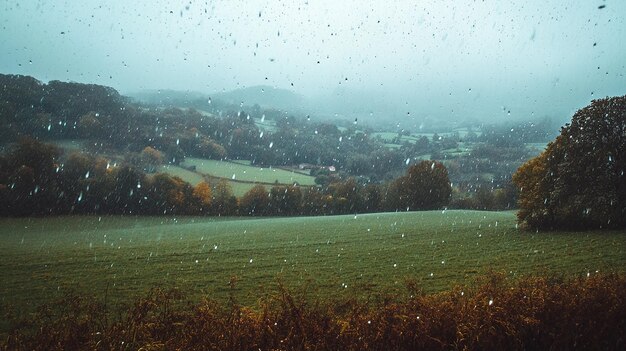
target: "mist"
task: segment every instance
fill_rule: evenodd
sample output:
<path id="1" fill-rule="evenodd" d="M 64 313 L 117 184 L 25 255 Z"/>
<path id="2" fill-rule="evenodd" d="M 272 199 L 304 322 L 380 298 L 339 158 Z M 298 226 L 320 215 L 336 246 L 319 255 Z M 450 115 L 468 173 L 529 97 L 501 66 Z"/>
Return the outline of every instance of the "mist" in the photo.
<path id="1" fill-rule="evenodd" d="M 0 16 L 0 47 L 4 48 L 0 61 L 0 72 L 33 76 L 44 81 L 57 80 L 108 85 L 126 94 L 144 90 L 169 89 L 211 94 L 261 85 L 290 90 L 307 98 L 310 113 L 366 118 L 401 123 L 422 119 L 498 121 L 545 116 L 566 120 L 577 109 L 600 97 L 622 95 L 626 92 L 626 50 L 622 42 L 626 35 L 626 3 L 622 1 L 516 1 L 504 3 L 496 1 L 391 1 L 368 4 L 358 1 L 307 1 L 289 2 L 237 1 L 154 1 L 141 3 L 113 0 L 73 2 L 4 2 Z"/>

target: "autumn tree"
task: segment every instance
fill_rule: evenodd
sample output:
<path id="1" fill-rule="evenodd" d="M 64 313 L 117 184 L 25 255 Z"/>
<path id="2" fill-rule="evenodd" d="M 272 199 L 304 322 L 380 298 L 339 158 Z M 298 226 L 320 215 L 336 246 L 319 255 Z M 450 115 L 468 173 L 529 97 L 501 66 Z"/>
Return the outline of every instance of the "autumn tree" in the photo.
<path id="1" fill-rule="evenodd" d="M 561 133 L 554 141 L 550 143 L 544 153 L 522 165 L 514 175 L 513 180 L 520 190 L 518 219 L 521 224 L 533 228 L 573 228 L 577 229 L 594 228 L 626 228 L 626 180 L 624 173 L 626 164 L 626 96 L 595 100 L 588 106 L 576 112 L 572 118 L 572 122 L 561 129 Z"/>
<path id="2" fill-rule="evenodd" d="M 193 197 L 197 204 L 197 208 L 200 213 L 206 213 L 210 209 L 212 202 L 212 190 L 210 185 L 206 181 L 202 181 L 194 187 L 193 192 Z"/>
<path id="3" fill-rule="evenodd" d="M 163 154 L 159 151 L 149 146 L 147 146 L 142 150 L 141 154 L 141 158 L 142 162 L 145 166 L 145 168 L 148 173 L 152 173 L 156 172 L 158 166 L 163 163 Z"/>
<path id="4" fill-rule="evenodd" d="M 246 193 L 240 200 L 239 206 L 242 214 L 255 216 L 267 214 L 269 207 L 269 196 L 264 186 L 260 184 L 257 184 Z"/>
<path id="5" fill-rule="evenodd" d="M 150 202 L 148 205 L 156 208 L 159 214 L 187 214 L 189 211 L 189 207 L 192 197 L 193 190 L 190 184 L 185 182 L 180 177 L 174 177 L 164 173 L 158 173 L 152 177 L 150 188 L 150 194 L 148 198 Z"/>

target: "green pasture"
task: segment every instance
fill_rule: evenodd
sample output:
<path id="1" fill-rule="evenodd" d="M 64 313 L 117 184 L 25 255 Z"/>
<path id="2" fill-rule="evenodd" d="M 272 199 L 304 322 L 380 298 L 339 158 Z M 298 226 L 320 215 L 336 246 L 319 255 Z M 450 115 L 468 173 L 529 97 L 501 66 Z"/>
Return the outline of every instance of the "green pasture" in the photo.
<path id="1" fill-rule="evenodd" d="M 231 181 L 229 181 L 230 186 L 233 193 L 237 198 L 240 198 L 246 194 L 249 190 L 253 188 L 256 184 L 252 183 L 246 183 Z M 214 186 L 218 183 L 214 181 L 210 183 Z M 265 186 L 267 191 L 269 191 L 270 190 L 270 186 Z"/>
<path id="2" fill-rule="evenodd" d="M 321 297 L 350 296 L 365 297 L 383 293 L 404 292 L 405 279 L 414 279 L 425 292 L 436 292 L 461 283 L 470 283 L 489 270 L 505 272 L 511 278 L 531 274 L 565 276 L 584 276 L 598 272 L 626 272 L 626 234 L 622 231 L 561 232 L 524 232 L 517 229 L 513 212 L 432 211 L 324 217 L 245 219 L 226 219 L 202 217 L 71 217 L 0 219 L 0 308 L 28 311 L 41 303 L 51 301 L 72 291 L 91 294 L 113 305 L 128 301 L 154 287 L 178 287 L 194 300 L 203 296 L 224 300 L 229 294 L 228 283 L 232 276 L 239 278 L 235 292 L 242 303 L 252 304 L 265 289 L 272 289 L 279 278 L 292 287 L 311 286 L 311 292 Z"/>
<path id="3" fill-rule="evenodd" d="M 62 139 L 58 140 L 53 140 L 49 142 L 53 144 L 69 153 L 77 151 L 84 151 L 85 147 L 85 140 L 79 139 Z"/>
<path id="4" fill-rule="evenodd" d="M 255 125 L 261 130 L 264 131 L 275 132 L 277 129 L 275 121 L 271 120 L 268 120 L 260 118 L 254 118 Z"/>
<path id="5" fill-rule="evenodd" d="M 161 173 L 165 173 L 169 175 L 178 177 L 189 183 L 194 186 L 198 184 L 205 179 L 201 175 L 197 173 L 183 168 L 178 166 L 170 165 L 160 165 L 157 171 Z"/>
<path id="6" fill-rule="evenodd" d="M 303 185 L 315 185 L 314 177 L 309 176 L 299 173 L 276 168 L 262 168 L 243 164 L 224 161 L 193 158 L 186 158 L 183 164 L 186 167 L 195 166 L 198 173 L 210 175 L 216 177 L 225 178 L 238 181 L 268 183 L 290 184 L 297 183 Z"/>

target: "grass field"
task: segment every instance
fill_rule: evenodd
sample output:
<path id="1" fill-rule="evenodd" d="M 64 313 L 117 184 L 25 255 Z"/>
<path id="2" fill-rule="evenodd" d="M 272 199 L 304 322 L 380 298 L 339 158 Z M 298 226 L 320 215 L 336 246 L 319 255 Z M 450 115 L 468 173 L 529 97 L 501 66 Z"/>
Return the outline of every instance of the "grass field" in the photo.
<path id="1" fill-rule="evenodd" d="M 199 174 L 177 166 L 171 165 L 160 165 L 157 171 L 162 173 L 166 173 L 172 176 L 180 177 L 180 178 L 194 186 L 198 184 L 205 179 Z"/>
<path id="2" fill-rule="evenodd" d="M 364 297 L 372 294 L 403 291 L 406 278 L 415 278 L 425 292 L 441 291 L 459 283 L 468 283 L 489 270 L 504 271 L 511 277 L 531 274 L 582 275 L 604 272 L 626 272 L 626 236 L 624 232 L 532 233 L 517 231 L 514 216 L 511 212 L 442 211 L 323 217 L 248 219 L 138 217 L 77 217 L 0 219 L 0 307 L 13 306 L 22 311 L 62 296 L 68 291 L 87 292 L 108 299 L 112 305 L 132 299 L 153 287 L 179 287 L 192 298 L 204 296 L 220 299 L 227 297 L 229 278 L 239 277 L 237 292 L 242 302 L 253 303 L 263 287 L 272 287 L 279 276 L 290 286 L 314 285 L 321 296 L 354 295 Z"/>
<path id="3" fill-rule="evenodd" d="M 272 183 L 277 182 L 281 184 L 292 184 L 296 182 L 302 185 L 315 185 L 314 177 L 298 173 L 275 168 L 265 168 L 250 166 L 245 164 L 213 160 L 194 158 L 186 158 L 184 162 L 184 166 L 196 166 L 197 172 L 218 177 L 243 181 L 251 182 Z"/>

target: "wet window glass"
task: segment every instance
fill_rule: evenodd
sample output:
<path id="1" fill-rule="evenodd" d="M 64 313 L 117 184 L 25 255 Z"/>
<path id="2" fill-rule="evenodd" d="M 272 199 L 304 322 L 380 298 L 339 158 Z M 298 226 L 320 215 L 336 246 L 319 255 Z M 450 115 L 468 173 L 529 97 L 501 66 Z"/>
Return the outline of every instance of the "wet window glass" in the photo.
<path id="1" fill-rule="evenodd" d="M 624 340 L 622 291 L 626 285 L 626 45 L 626 2 L 614 0 L 578 1 L 303 1 L 32 1 L 0 2 L 0 349 L 547 349 L 551 348 L 618 349 Z"/>

